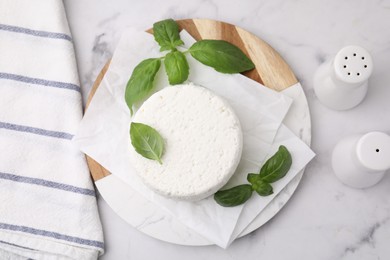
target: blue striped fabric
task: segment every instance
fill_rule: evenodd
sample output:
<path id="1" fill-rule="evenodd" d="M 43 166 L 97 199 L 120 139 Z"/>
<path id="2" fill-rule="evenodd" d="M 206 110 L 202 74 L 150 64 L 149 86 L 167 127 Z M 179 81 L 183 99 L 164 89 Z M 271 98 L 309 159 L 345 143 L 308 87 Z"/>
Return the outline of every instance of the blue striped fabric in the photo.
<path id="1" fill-rule="evenodd" d="M 92 240 L 71 236 L 45 230 L 37 229 L 29 227 L 23 226 L 13 225 L 4 223 L 0 223 L 0 229 L 7 230 L 17 231 L 41 236 L 49 237 L 74 243 L 85 245 L 92 246 L 104 249 L 104 243 L 99 241 Z"/>
<path id="2" fill-rule="evenodd" d="M 4 24 L 0 24 L 0 30 L 26 34 L 34 36 L 47 38 L 60 39 L 66 40 L 72 42 L 72 40 L 71 36 L 62 33 L 50 32 L 46 31 L 34 30 L 22 27 L 15 26 Z"/>
<path id="3" fill-rule="evenodd" d="M 82 92 L 79 84 L 73 42 L 68 25 L 62 0 L 37 0 L 33 1 L 17 0 L 0 0 L 1 5 L 0 14 L 0 46 L 10 46 L 2 50 L 10 54 L 0 56 L 0 84 L 0 156 L 4 165 L 0 165 L 0 251 L 28 259 L 95 259 L 104 252 L 104 240 L 96 200 L 96 193 L 92 184 L 84 155 L 76 149 L 71 142 L 73 134 L 82 115 Z M 2 95 L 19 99 L 19 92 L 22 100 L 2 100 Z M 57 152 L 65 147 L 65 154 Z M 36 95 L 43 101 L 37 102 Z M 23 108 L 26 113 L 18 113 Z M 23 13 L 28 13 L 28 17 L 24 17 Z"/>
<path id="4" fill-rule="evenodd" d="M 36 78 L 29 77 L 21 75 L 0 72 L 0 79 L 4 79 L 11 80 L 38 85 L 66 89 L 73 90 L 78 92 L 81 93 L 81 89 L 78 85 L 70 83 L 55 81 L 48 80 Z"/>
<path id="5" fill-rule="evenodd" d="M 68 133 L 56 131 L 46 130 L 44 129 L 27 126 L 14 124 L 3 122 L 0 121 L 0 128 L 16 131 L 23 132 L 25 132 L 39 135 L 44 136 L 57 138 L 71 140 L 73 137 L 73 135 Z"/>
<path id="6" fill-rule="evenodd" d="M 87 189 L 74 186 L 66 184 L 50 181 L 42 179 L 29 177 L 25 177 L 17 175 L 1 172 L 0 173 L 0 179 L 3 179 L 17 182 L 30 184 L 43 186 L 55 189 L 71 192 L 85 195 L 96 196 L 94 190 Z"/>

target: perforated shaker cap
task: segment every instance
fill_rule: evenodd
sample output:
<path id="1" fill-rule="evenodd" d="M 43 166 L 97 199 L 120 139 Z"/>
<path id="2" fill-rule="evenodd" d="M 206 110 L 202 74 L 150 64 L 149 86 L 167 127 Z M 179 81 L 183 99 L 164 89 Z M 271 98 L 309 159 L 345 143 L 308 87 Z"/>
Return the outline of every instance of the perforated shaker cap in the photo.
<path id="1" fill-rule="evenodd" d="M 373 62 L 370 53 L 365 49 L 359 46 L 351 45 L 345 47 L 339 51 L 336 55 L 333 63 L 334 67 L 335 74 L 338 79 L 344 82 L 354 84 L 366 81 L 370 77 L 372 73 L 373 67 Z"/>
<path id="2" fill-rule="evenodd" d="M 390 169 L 390 136 L 384 133 L 380 132 L 370 132 L 360 138 L 357 144 L 357 156 L 359 160 L 365 167 L 374 171 L 385 171 Z"/>

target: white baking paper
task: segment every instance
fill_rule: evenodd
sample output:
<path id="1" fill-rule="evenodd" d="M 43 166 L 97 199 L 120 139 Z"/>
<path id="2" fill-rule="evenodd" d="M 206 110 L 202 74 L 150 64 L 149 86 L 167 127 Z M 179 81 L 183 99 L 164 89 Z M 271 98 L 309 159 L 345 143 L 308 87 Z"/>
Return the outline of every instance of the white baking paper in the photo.
<path id="1" fill-rule="evenodd" d="M 131 121 L 130 114 L 124 99 L 125 86 L 135 66 L 141 61 L 147 58 L 162 56 L 152 36 L 146 33 L 130 29 L 124 33 L 116 50 L 110 66 L 83 119 L 78 132 L 74 139 L 82 151 L 94 159 L 113 174 L 120 178 L 151 201 L 160 206 L 186 225 L 212 242 L 222 247 L 226 247 L 230 242 L 243 207 L 224 208 L 215 203 L 212 197 L 196 202 L 177 201 L 166 198 L 154 193 L 146 187 L 138 177 L 131 165 L 128 151 L 131 147 L 129 136 L 129 128 Z M 234 109 L 240 120 L 244 134 L 244 143 L 242 159 L 234 176 L 228 183 L 228 187 L 245 182 L 247 173 L 258 171 L 261 164 L 272 149 L 272 145 L 281 123 L 291 104 L 291 99 L 281 94 L 271 90 L 239 74 L 232 75 L 222 74 L 201 64 L 188 55 L 188 60 L 190 67 L 190 74 L 189 81 L 208 88 L 226 99 Z M 245 208 L 256 210 L 257 214 L 265 207 L 267 202 L 254 199 L 245 204 Z M 156 91 L 168 85 L 163 65 L 156 78 Z M 188 48 L 194 41 L 188 33 L 184 31 L 180 35 Z M 248 223 L 241 222 L 238 230 L 250 223 L 253 214 L 245 214 L 245 219 Z M 290 170 L 286 180 L 293 178 L 297 172 Z M 278 193 L 276 192 L 265 200 L 270 201 Z M 289 182 L 285 181 L 285 184 L 280 184 L 280 189 Z M 293 145 L 300 145 L 307 147 L 302 143 Z"/>
<path id="2" fill-rule="evenodd" d="M 307 164 L 315 155 L 311 149 L 306 145 L 285 126 L 282 124 L 276 136 L 273 144 L 268 154 L 267 159 L 273 155 L 278 149 L 280 145 L 286 146 L 290 152 L 292 157 L 292 165 L 288 174 L 280 180 L 272 184 L 274 193 L 273 195 L 278 194 Z M 275 196 L 268 196 L 264 197 L 258 196 L 252 196 L 251 201 L 245 204 L 232 235 L 231 235 L 229 244 L 235 240 L 240 234 L 257 216 L 272 200 Z"/>

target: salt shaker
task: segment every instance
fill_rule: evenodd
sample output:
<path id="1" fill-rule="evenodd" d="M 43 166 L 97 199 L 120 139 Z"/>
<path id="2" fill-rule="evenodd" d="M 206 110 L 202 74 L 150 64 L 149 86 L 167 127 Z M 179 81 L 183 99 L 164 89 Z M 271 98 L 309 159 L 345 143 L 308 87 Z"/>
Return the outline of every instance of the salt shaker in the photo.
<path id="1" fill-rule="evenodd" d="M 314 91 L 321 103 L 334 110 L 344 110 L 352 108 L 359 104 L 363 100 L 366 95 L 368 87 L 368 78 L 371 76 L 373 68 L 373 64 L 371 56 L 368 51 L 361 47 L 352 45 L 343 48 L 336 54 L 335 58 L 322 64 L 318 69 L 314 77 Z"/>
<path id="2" fill-rule="evenodd" d="M 385 172 L 390 169 L 390 136 L 382 132 L 372 132 L 362 135 L 356 135 L 350 136 L 340 141 L 334 148 L 332 156 L 332 164 L 335 175 L 346 185 L 356 188 L 366 188 L 374 185 L 380 181 L 384 176 Z"/>

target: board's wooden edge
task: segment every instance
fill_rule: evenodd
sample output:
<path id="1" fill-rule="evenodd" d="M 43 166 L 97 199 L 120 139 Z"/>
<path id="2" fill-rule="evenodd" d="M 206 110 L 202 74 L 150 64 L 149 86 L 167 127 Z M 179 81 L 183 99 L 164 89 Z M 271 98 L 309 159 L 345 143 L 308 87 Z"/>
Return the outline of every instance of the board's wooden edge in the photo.
<path id="1" fill-rule="evenodd" d="M 108 69 L 111 61 L 111 58 L 104 66 L 102 69 L 99 73 L 92 87 L 88 96 L 85 108 L 86 111 L 92 101 L 92 99 L 96 92 Z"/>
<path id="2" fill-rule="evenodd" d="M 239 47 L 255 64 L 255 69 L 242 74 L 268 87 L 277 91 L 281 91 L 299 82 L 290 67 L 279 54 L 267 43 L 251 33 L 239 27 L 225 22 L 206 19 L 184 19 L 182 20 L 177 20 L 180 30 L 184 29 L 197 40 L 206 39 L 223 39 Z M 86 156 L 88 165 L 93 179 L 95 182 L 111 174 L 110 172 L 90 157 Z M 87 109 L 96 91 L 109 67 L 110 59 L 105 65 L 94 82 L 87 100 L 86 109 Z M 153 33 L 151 28 L 146 32 Z"/>
<path id="3" fill-rule="evenodd" d="M 95 182 L 111 174 L 110 172 L 93 159 L 87 155 L 86 154 L 87 163 L 92 177 L 94 181 Z M 104 76 L 107 71 L 109 67 L 110 63 L 111 60 L 109 60 L 102 69 L 98 75 L 91 89 L 87 99 L 85 110 L 88 108 L 96 91 L 104 77 Z"/>
<path id="4" fill-rule="evenodd" d="M 86 156 L 88 166 L 90 170 L 92 177 L 94 181 L 95 182 L 111 174 L 110 172 L 89 156 Z"/>

